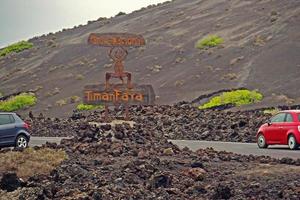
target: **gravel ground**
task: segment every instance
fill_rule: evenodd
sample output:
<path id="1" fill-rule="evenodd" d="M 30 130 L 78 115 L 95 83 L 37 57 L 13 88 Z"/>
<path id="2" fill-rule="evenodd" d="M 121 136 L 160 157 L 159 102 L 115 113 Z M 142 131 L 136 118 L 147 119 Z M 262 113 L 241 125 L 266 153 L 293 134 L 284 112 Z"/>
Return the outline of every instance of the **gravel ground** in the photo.
<path id="1" fill-rule="evenodd" d="M 7 185 L 3 184 L 8 181 L 3 180 L 7 172 L 1 174 L 2 178 L 0 186 L 0 199 L 281 199 L 299 199 L 300 193 L 300 160 L 284 159 L 279 160 L 268 157 L 245 156 L 224 152 L 217 152 L 212 149 L 204 149 L 194 152 L 186 148 L 182 150 L 165 139 L 156 136 L 151 125 L 137 125 L 132 128 L 125 124 L 112 127 L 106 124 L 98 128 L 86 126 L 78 131 L 77 136 L 71 140 L 63 140 L 60 145 L 48 144 L 43 147 L 36 147 L 36 149 L 47 147 L 56 149 L 61 148 L 67 152 L 69 158 L 47 176 L 36 175 L 23 182 L 11 192 L 6 192 Z M 15 177 L 11 183 L 19 180 Z"/>

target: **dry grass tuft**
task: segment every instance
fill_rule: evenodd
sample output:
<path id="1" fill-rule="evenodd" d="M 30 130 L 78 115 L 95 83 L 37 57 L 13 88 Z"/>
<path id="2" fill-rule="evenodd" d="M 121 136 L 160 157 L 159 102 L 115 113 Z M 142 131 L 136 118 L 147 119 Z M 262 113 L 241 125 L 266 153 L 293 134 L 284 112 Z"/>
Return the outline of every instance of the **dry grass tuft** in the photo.
<path id="1" fill-rule="evenodd" d="M 255 167 L 255 168 L 248 170 L 237 172 L 237 175 L 247 176 L 256 177 L 267 177 L 278 176 L 286 174 L 293 174 L 300 173 L 300 168 L 299 166 L 283 165 L 276 165 L 264 164 L 260 164 Z"/>
<path id="2" fill-rule="evenodd" d="M 61 99 L 57 101 L 56 101 L 55 105 L 56 103 L 56 105 L 61 107 L 62 106 L 66 105 L 68 103 L 66 99 Z"/>
<path id="3" fill-rule="evenodd" d="M 47 148 L 38 150 L 35 150 L 31 148 L 27 148 L 22 152 L 18 152 L 12 151 L 1 154 L 0 159 L 0 173 L 11 171 L 16 172 L 19 178 L 26 179 L 36 174 L 40 174 L 44 175 L 48 174 L 59 165 L 64 160 L 68 158 L 65 152 L 61 150 L 55 150 Z"/>

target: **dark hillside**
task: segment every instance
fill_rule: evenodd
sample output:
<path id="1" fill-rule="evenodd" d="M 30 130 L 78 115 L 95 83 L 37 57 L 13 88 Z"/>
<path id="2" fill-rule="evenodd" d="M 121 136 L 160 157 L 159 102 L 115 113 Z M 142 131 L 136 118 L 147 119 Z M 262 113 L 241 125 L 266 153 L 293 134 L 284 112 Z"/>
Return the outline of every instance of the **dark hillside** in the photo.
<path id="1" fill-rule="evenodd" d="M 0 91 L 6 94 L 37 89 L 38 104 L 32 109 L 36 112 L 44 112 L 51 116 L 61 116 L 69 113 L 76 107 L 77 103 L 70 103 L 70 97 L 75 96 L 82 96 L 82 90 L 85 84 L 104 82 L 104 72 L 112 69 L 107 53 L 107 49 L 89 46 L 87 42 L 88 35 L 93 32 L 128 32 L 142 34 L 147 41 L 146 48 L 131 49 L 126 62 L 126 70 L 134 72 L 134 82 L 150 83 L 154 86 L 159 104 L 169 104 L 183 100 L 191 101 L 201 95 L 223 89 L 242 87 L 260 90 L 266 97 L 261 106 L 279 103 L 300 103 L 299 87 L 300 83 L 300 15 L 300 2 L 296 0 L 283 1 L 278 0 L 177 0 L 172 2 L 150 7 L 139 11 L 109 19 L 100 19 L 86 25 L 41 37 L 33 38 L 34 48 L 15 54 L 0 58 Z M 195 42 L 209 34 L 216 34 L 224 39 L 224 43 L 217 47 L 206 50 L 195 49 Z"/>

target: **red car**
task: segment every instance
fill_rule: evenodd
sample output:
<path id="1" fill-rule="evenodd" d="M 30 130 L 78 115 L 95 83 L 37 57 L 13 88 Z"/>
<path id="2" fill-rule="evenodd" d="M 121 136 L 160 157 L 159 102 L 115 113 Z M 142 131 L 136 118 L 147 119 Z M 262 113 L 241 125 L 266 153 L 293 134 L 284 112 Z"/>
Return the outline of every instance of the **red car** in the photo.
<path id="1" fill-rule="evenodd" d="M 288 145 L 290 149 L 297 149 L 300 143 L 300 110 L 285 110 L 287 111 L 282 111 L 277 114 L 271 118 L 268 122 L 262 125 L 259 129 L 256 136 L 257 138 L 257 143 L 259 148 L 267 148 L 269 144 L 270 145 Z"/>

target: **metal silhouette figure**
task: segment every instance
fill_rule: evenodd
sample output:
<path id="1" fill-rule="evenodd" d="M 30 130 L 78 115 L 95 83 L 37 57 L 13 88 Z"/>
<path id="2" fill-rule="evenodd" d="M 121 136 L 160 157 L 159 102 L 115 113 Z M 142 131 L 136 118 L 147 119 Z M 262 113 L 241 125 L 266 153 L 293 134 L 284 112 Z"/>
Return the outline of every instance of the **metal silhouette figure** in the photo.
<path id="1" fill-rule="evenodd" d="M 123 62 L 126 58 L 128 54 L 127 50 L 125 48 L 121 47 L 112 47 L 109 52 L 110 59 L 111 58 L 114 62 L 114 72 L 106 72 L 106 88 L 107 90 L 110 86 L 109 81 L 111 77 L 115 78 L 119 78 L 122 82 L 123 85 L 124 83 L 124 77 L 127 77 L 127 87 L 128 89 L 132 89 L 132 85 L 131 81 L 132 79 L 132 75 L 130 72 L 124 71 L 124 66 Z"/>
<path id="2" fill-rule="evenodd" d="M 145 45 L 145 39 L 140 35 L 125 33 L 91 33 L 88 39 L 88 43 L 91 44 L 100 46 L 105 47 L 110 47 L 109 53 L 109 57 L 114 61 L 114 72 L 106 72 L 105 77 L 105 88 L 107 91 L 111 89 L 111 86 L 109 82 L 111 78 L 117 78 L 121 80 L 125 86 L 124 79 L 127 77 L 126 89 L 133 89 L 132 80 L 132 75 L 130 72 L 124 71 L 124 61 L 128 55 L 128 51 L 124 47 L 139 47 Z M 125 103 L 125 111 L 127 121 L 129 118 L 129 105 Z M 108 105 L 105 105 L 105 118 L 108 122 Z"/>

